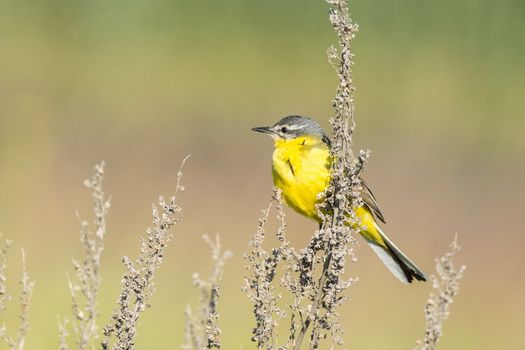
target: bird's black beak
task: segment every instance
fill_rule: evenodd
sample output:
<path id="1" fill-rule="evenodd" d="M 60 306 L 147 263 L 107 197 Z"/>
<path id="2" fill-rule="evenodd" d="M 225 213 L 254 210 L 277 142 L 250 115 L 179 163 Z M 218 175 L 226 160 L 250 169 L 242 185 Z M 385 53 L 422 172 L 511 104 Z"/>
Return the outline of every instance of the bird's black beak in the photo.
<path id="1" fill-rule="evenodd" d="M 272 134 L 273 132 L 271 128 L 272 127 L 256 127 L 251 129 L 251 130 L 257 132 L 269 134 Z"/>

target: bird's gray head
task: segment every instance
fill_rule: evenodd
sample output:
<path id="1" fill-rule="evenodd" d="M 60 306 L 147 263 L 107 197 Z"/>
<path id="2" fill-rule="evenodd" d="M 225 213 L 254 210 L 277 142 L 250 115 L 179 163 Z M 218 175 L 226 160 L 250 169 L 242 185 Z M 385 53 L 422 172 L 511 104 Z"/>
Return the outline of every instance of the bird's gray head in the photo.
<path id="1" fill-rule="evenodd" d="M 291 139 L 306 135 L 316 136 L 329 143 L 328 137 L 326 136 L 321 127 L 316 121 L 309 117 L 297 115 L 291 115 L 283 118 L 272 126 L 266 127 L 256 127 L 251 130 L 268 134 L 274 138 Z"/>

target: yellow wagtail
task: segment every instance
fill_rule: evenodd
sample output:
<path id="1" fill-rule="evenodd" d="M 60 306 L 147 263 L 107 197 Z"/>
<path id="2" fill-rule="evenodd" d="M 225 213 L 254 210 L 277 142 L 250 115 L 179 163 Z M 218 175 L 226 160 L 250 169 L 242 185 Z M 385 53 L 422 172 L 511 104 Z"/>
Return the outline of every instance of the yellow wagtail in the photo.
<path id="1" fill-rule="evenodd" d="M 294 115 L 285 117 L 272 126 L 266 127 L 256 127 L 251 130 L 270 135 L 274 140 L 274 149 L 272 161 L 272 171 L 274 184 L 281 189 L 287 204 L 299 213 L 320 223 L 316 205 L 320 200 L 317 195 L 324 191 L 330 180 L 331 145 L 330 140 L 316 121 L 308 117 Z M 414 278 L 421 281 L 426 281 L 427 277 L 386 235 L 377 224 L 376 218 L 385 223 L 384 217 L 373 194 L 367 185 L 363 181 L 362 197 L 365 205 L 354 209 L 363 226 L 361 234 L 388 269 L 400 280 L 405 283 L 411 283 Z"/>

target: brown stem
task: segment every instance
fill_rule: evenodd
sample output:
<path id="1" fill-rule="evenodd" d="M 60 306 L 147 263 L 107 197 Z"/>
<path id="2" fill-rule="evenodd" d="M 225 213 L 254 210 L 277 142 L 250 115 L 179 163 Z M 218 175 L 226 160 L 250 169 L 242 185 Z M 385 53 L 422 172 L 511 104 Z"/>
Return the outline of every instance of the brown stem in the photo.
<path id="1" fill-rule="evenodd" d="M 332 256 L 329 252 L 328 255 L 324 263 L 323 268 L 322 274 L 320 278 L 318 283 L 319 287 L 316 294 L 312 310 L 306 318 L 302 326 L 296 342 L 294 346 L 294 350 L 300 350 L 301 345 L 304 338 L 312 320 L 312 316 L 316 315 L 319 308 L 319 305 L 322 299 L 324 290 L 324 285 L 327 277 L 327 273 L 329 268 Z M 314 317 L 317 318 L 317 316 Z"/>

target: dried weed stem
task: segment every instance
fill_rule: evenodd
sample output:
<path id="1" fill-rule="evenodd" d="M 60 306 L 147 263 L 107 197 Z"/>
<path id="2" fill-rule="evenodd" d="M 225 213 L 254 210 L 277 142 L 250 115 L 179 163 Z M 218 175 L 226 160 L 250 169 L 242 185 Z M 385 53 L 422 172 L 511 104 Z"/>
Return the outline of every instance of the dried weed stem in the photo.
<path id="1" fill-rule="evenodd" d="M 20 323 L 16 337 L 10 336 L 7 331 L 7 327 L 5 323 L 0 326 L 0 337 L 6 344 L 10 350 L 23 350 L 25 346 L 25 339 L 30 329 L 29 318 L 30 304 L 35 282 L 31 280 L 26 268 L 25 252 L 22 248 L 21 252 L 22 260 L 22 277 L 20 281 L 22 290 L 19 298 L 20 306 Z M 7 266 L 7 261 L 6 257 L 8 250 L 12 243 L 11 241 L 6 240 L 0 249 L 0 312 L 4 311 L 7 307 L 6 303 L 11 300 L 11 296 L 7 293 L 6 284 L 6 277 L 5 270 Z"/>
<path id="2" fill-rule="evenodd" d="M 7 283 L 6 273 L 5 271 L 7 267 L 7 253 L 12 244 L 11 240 L 5 240 L 0 248 L 0 312 L 5 310 L 7 307 L 6 305 L 11 299 L 10 295 L 7 292 L 6 281 Z M 0 236 L 1 239 L 1 233 Z"/>
<path id="3" fill-rule="evenodd" d="M 337 72 L 339 82 L 333 102 L 334 116 L 331 120 L 333 130 L 332 151 L 331 182 L 324 194 L 325 199 L 318 209 L 323 220 L 320 230 L 313 237 L 307 250 L 303 252 L 302 274 L 308 276 L 306 284 L 311 291 L 309 295 L 310 302 L 308 312 L 301 312 L 301 328 L 294 346 L 295 350 L 300 349 L 305 336 L 311 326 L 310 349 L 318 349 L 320 341 L 330 335 L 334 344 L 343 345 L 343 340 L 339 314 L 336 308 L 348 299 L 342 293 L 353 284 L 355 280 L 343 278 L 347 255 L 356 260 L 353 250 L 353 235 L 359 233 L 360 227 L 353 208 L 361 204 L 361 183 L 359 175 L 368 156 L 367 152 L 361 151 L 359 157 L 354 158 L 351 148 L 352 144 L 352 134 L 355 127 L 354 112 L 354 88 L 352 74 L 353 56 L 351 44 L 359 27 L 351 20 L 347 0 L 326 0 L 330 4 L 329 19 L 339 39 L 339 50 L 332 46 L 328 51 L 329 61 Z M 314 274 L 315 265 L 322 266 L 321 275 L 316 283 L 310 279 Z"/>
<path id="4" fill-rule="evenodd" d="M 354 90 L 352 75 L 353 55 L 351 51 L 351 44 L 359 27 L 351 20 L 347 2 L 343 0 L 327 0 L 330 6 L 329 19 L 339 39 L 339 50 L 332 46 L 328 51 L 329 61 L 337 72 L 339 82 L 333 102 L 334 116 L 330 121 L 333 129 L 332 147 L 331 182 L 325 192 L 320 195 L 319 213 L 323 220 L 321 227 L 315 233 L 306 247 L 297 251 L 288 244 L 284 232 L 284 216 L 279 191 L 274 191 L 274 198 L 282 224 L 277 234 L 282 245 L 268 252 L 263 248 L 264 236 L 264 225 L 267 220 L 271 206 L 266 210 L 259 222 L 259 228 L 251 242 L 252 250 L 246 256 L 250 275 L 245 280 L 244 289 L 253 304 L 256 323 L 252 340 L 258 343 L 258 349 L 300 349 L 308 333 L 310 333 L 309 349 L 318 349 L 321 341 L 329 336 L 333 344 L 342 345 L 343 341 L 338 307 L 348 299 L 343 294 L 356 280 L 343 277 L 348 255 L 355 261 L 353 249 L 354 240 L 353 235 L 359 233 L 360 227 L 353 209 L 361 204 L 361 181 L 359 175 L 369 152 L 361 151 L 358 157 L 354 157 L 351 149 L 352 143 L 352 134 L 355 127 L 354 114 Z M 277 345 L 276 316 L 284 318 L 285 312 L 276 304 L 280 297 L 272 283 L 281 263 L 283 274 L 279 284 L 293 296 L 294 302 L 290 307 L 290 327 L 288 341 L 285 345 Z"/>
<path id="5" fill-rule="evenodd" d="M 200 290 L 200 302 L 195 315 L 188 304 L 185 315 L 186 317 L 185 342 L 182 349 L 189 350 L 220 349 L 221 345 L 220 338 L 221 330 L 218 324 L 219 315 L 217 311 L 217 304 L 220 293 L 220 283 L 222 276 L 223 268 L 227 259 L 229 259 L 232 255 L 230 251 L 222 251 L 218 234 L 213 242 L 206 234 L 202 237 L 210 247 L 212 252 L 213 269 L 211 275 L 204 281 L 197 272 L 193 276 L 193 284 Z"/>
<path id="6" fill-rule="evenodd" d="M 242 288 L 252 302 L 253 306 L 253 311 L 256 321 L 256 325 L 253 329 L 252 334 L 252 341 L 256 342 L 259 349 L 286 349 L 290 347 L 277 347 L 277 333 L 275 329 L 279 319 L 285 318 L 286 314 L 278 305 L 278 302 L 281 296 L 276 293 L 276 286 L 272 283 L 277 273 L 277 267 L 279 262 L 283 261 L 283 257 L 294 254 L 288 250 L 288 244 L 286 240 L 284 227 L 284 213 L 282 213 L 282 206 L 277 207 L 281 215 L 282 223 L 281 227 L 278 231 L 278 237 L 282 244 L 280 248 L 273 248 L 269 253 L 264 247 L 265 233 L 265 225 L 268 220 L 270 212 L 274 204 L 280 205 L 280 189 L 274 189 L 273 201 L 269 205 L 267 209 L 263 210 L 263 215 L 258 222 L 258 228 L 249 244 L 252 248 L 250 252 L 244 254 L 244 258 L 247 262 L 246 268 L 249 274 L 244 279 L 244 284 Z"/>
<path id="7" fill-rule="evenodd" d="M 434 292 L 430 294 L 425 307 L 425 312 L 426 326 L 423 341 L 418 340 L 414 350 L 435 350 L 438 341 L 442 335 L 442 323 L 448 318 L 450 306 L 459 290 L 460 281 L 463 277 L 466 267 L 463 265 L 458 268 L 455 267 L 453 259 L 455 254 L 462 248 L 457 244 L 457 234 L 451 245 L 451 250 L 440 258 L 436 259 L 436 268 L 437 276 L 431 276 L 433 283 Z"/>
<path id="8" fill-rule="evenodd" d="M 75 271 L 75 280 L 68 279 L 68 283 L 72 300 L 72 312 L 73 318 L 71 323 L 77 349 L 82 350 L 92 348 L 94 339 L 98 338 L 96 320 L 98 315 L 97 302 L 101 280 L 100 273 L 101 255 L 104 249 L 104 238 L 106 234 L 106 216 L 110 207 L 110 200 L 105 198 L 102 186 L 105 163 L 102 162 L 94 167 L 95 173 L 91 180 L 85 180 L 84 184 L 91 192 L 94 208 L 94 231 L 89 229 L 89 224 L 85 221 L 80 221 L 80 239 L 84 251 L 84 255 L 81 262 L 73 260 L 73 264 Z M 69 348 L 67 341 L 69 334 L 67 330 L 68 320 L 59 321 L 59 349 L 65 350 Z"/>
<path id="9" fill-rule="evenodd" d="M 127 257 L 122 257 L 126 270 L 122 278 L 122 288 L 110 321 L 104 328 L 104 334 L 105 338 L 101 344 L 103 349 L 124 350 L 135 350 L 135 338 L 140 315 L 149 306 L 148 302 L 155 290 L 154 281 L 155 272 L 160 266 L 163 260 L 164 253 L 173 236 L 172 227 L 181 220 L 180 213 L 182 209 L 176 204 L 176 196 L 174 195 L 167 204 L 162 195 L 159 199 L 160 212 L 158 207 L 154 205 L 152 210 L 153 222 L 153 228 L 147 228 L 146 237 L 142 239 L 139 257 L 134 260 Z M 178 173 L 175 194 L 185 189 L 181 184 L 183 167 L 188 156 L 183 161 Z"/>

